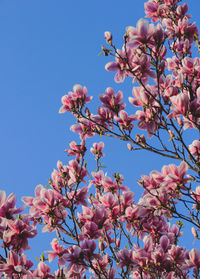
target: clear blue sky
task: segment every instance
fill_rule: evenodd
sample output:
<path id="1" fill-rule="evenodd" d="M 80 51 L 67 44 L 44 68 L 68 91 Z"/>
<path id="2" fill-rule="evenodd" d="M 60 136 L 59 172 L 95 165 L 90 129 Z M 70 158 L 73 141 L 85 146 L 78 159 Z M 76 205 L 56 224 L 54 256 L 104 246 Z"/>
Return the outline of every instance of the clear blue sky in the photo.
<path id="1" fill-rule="evenodd" d="M 96 97 L 104 92 L 106 87 L 110 86 L 117 90 L 121 89 L 124 93 L 125 101 L 131 94 L 131 81 L 118 85 L 113 82 L 113 74 L 105 71 L 104 66 L 111 59 L 103 56 L 97 56 L 104 41 L 104 31 L 111 30 L 119 48 L 122 46 L 122 37 L 125 31 L 125 27 L 130 25 L 135 26 L 138 20 L 144 16 L 143 0 L 138 0 L 104 0 L 100 1 L 94 0 L 53 0 L 0 0 L 0 94 L 1 98 L 0 107 L 0 168 L 1 172 L 0 183 L 0 189 L 16 193 L 19 201 L 23 195 L 34 195 L 34 189 L 37 184 L 46 185 L 52 171 L 56 166 L 56 160 L 69 161 L 64 151 L 72 139 L 80 140 L 70 132 L 69 128 L 74 119 L 68 114 L 60 115 L 58 111 L 61 105 L 60 98 L 72 89 L 73 85 L 77 83 L 87 86 L 89 95 Z M 105 160 L 110 176 L 115 170 L 125 175 L 125 184 L 137 192 L 137 184 L 135 180 L 140 178 L 141 173 L 147 174 L 154 169 L 160 170 L 163 164 L 167 164 L 171 161 L 161 160 L 154 155 L 143 153 L 131 153 L 127 151 L 126 144 L 113 141 L 106 139 Z M 50 250 L 46 233 L 34 242 L 33 256 L 39 256 L 43 250 Z M 189 9 L 196 22 L 200 25 L 199 15 L 200 9 L 199 0 L 186 1 L 189 5 Z"/>

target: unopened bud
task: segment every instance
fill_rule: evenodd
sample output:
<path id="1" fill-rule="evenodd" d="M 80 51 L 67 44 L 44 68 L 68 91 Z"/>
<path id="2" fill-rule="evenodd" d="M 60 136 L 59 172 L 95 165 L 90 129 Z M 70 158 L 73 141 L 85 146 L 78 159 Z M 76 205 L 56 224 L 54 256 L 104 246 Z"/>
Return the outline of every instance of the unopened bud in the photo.
<path id="1" fill-rule="evenodd" d="M 168 130 L 168 133 L 171 139 L 175 138 L 174 137 L 174 132 L 170 130 Z"/>
<path id="2" fill-rule="evenodd" d="M 196 229 L 193 227 L 192 226 L 191 231 L 192 233 L 195 238 L 198 238 L 198 234 Z"/>
<path id="3" fill-rule="evenodd" d="M 110 52 L 109 50 L 104 47 L 106 46 L 102 46 L 101 48 L 105 56 L 108 56 Z"/>
<path id="4" fill-rule="evenodd" d="M 121 242 L 119 238 L 117 239 L 116 240 L 116 248 L 118 249 L 120 246 L 120 242 Z"/>
<path id="5" fill-rule="evenodd" d="M 112 36 L 111 32 L 107 31 L 104 33 L 104 36 L 106 40 L 107 43 L 111 45 L 112 43 Z"/>
<path id="6" fill-rule="evenodd" d="M 131 144 L 129 143 L 128 142 L 127 147 L 131 152 L 133 149 L 133 148 Z"/>
<path id="7" fill-rule="evenodd" d="M 183 120 L 179 117 L 177 117 L 177 122 L 180 127 L 184 126 L 183 125 Z"/>
<path id="8" fill-rule="evenodd" d="M 86 116 L 89 118 L 91 114 L 89 109 L 86 107 L 85 112 Z"/>

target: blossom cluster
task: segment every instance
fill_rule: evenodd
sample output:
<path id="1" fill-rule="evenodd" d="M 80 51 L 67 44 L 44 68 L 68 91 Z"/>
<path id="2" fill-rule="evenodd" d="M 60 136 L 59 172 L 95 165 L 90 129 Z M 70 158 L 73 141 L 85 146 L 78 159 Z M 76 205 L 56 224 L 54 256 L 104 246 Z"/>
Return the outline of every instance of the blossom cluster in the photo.
<path id="1" fill-rule="evenodd" d="M 188 143 L 185 137 L 185 130 L 190 129 L 194 132 L 200 130 L 200 57 L 192 58 L 192 47 L 199 42 L 197 25 L 191 21 L 187 5 L 178 0 L 149 0 L 144 4 L 146 17 L 152 20 L 140 19 L 135 27 L 127 26 L 122 49 L 117 49 L 112 35 L 109 31 L 105 31 L 105 39 L 110 48 L 102 47 L 106 56 L 115 56 L 115 61 L 108 62 L 105 67 L 106 71 L 116 72 L 114 79 L 118 83 L 128 78 L 134 83 L 132 93 L 128 97 L 129 104 L 125 102 L 125 94 L 110 87 L 106 88 L 105 93 L 99 95 L 100 105 L 94 114 L 89 107 L 92 96 L 87 96 L 87 88 L 81 85 L 75 85 L 72 91 L 62 97 L 61 113 L 69 112 L 75 116 L 77 123 L 71 126 L 71 130 L 79 135 L 80 143 L 73 141 L 65 151 L 72 159 L 67 163 L 58 162 L 46 186 L 38 185 L 35 189 L 35 196 L 28 196 L 21 198 L 25 205 L 17 209 L 15 193 L 7 197 L 5 191 L 0 191 L 0 237 L 2 250 L 0 256 L 0 275 L 4 278 L 22 279 L 37 278 L 59 278 L 86 279 L 88 274 L 94 279 L 117 279 L 121 278 L 154 279 L 183 279 L 200 278 L 200 252 L 195 248 L 181 246 L 179 241 L 183 234 L 183 221 L 192 226 L 191 235 L 198 241 L 200 226 L 200 141 L 197 137 Z M 103 169 L 104 143 L 94 141 L 91 146 L 89 139 L 96 135 L 113 137 L 127 143 L 129 151 L 145 150 L 177 161 L 162 167 L 161 171 L 152 170 L 149 175 L 143 175 L 137 182 L 144 191 L 140 198 L 136 197 L 130 185 L 125 185 L 123 175 L 117 172 L 111 175 Z M 32 262 L 26 258 L 25 251 L 30 248 L 28 239 L 36 237 L 39 224 L 44 232 L 55 232 L 57 237 L 53 237 L 50 250 L 45 251 L 46 257 L 42 254 L 35 269 Z M 88 150 L 96 162 L 93 168 L 87 163 Z M 47 263 L 57 261 L 58 269 L 53 273 Z M 178 219 L 177 223 L 168 223 L 173 218 Z M 29 213 L 23 213 L 25 206 L 29 208 Z"/>

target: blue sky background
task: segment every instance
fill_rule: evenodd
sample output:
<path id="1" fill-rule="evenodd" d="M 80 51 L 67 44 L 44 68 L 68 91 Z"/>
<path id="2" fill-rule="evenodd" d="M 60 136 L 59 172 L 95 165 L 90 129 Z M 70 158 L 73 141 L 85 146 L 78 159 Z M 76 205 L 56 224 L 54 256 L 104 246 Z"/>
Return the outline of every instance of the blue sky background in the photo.
<path id="1" fill-rule="evenodd" d="M 125 32 L 125 27 L 130 25 L 135 26 L 138 20 L 145 16 L 143 6 L 145 1 L 139 0 L 110 1 L 106 0 L 99 1 L 95 0 L 58 0 L 0 0 L 0 94 L 1 98 L 0 107 L 0 168 L 1 172 L 0 181 L 0 188 L 8 193 L 16 192 L 20 204 L 20 198 L 25 195 L 33 195 L 36 184 L 47 184 L 52 171 L 56 167 L 57 159 L 67 163 L 68 159 L 64 151 L 68 147 L 68 143 L 74 139 L 79 141 L 78 136 L 73 134 L 69 129 L 74 120 L 70 114 L 59 115 L 58 111 L 61 105 L 61 97 L 72 89 L 73 85 L 77 83 L 84 85 L 88 88 L 88 94 L 93 96 L 97 100 L 98 95 L 105 92 L 106 87 L 110 86 L 117 90 L 122 89 L 125 101 L 131 94 L 132 84 L 130 80 L 118 85 L 113 80 L 114 75 L 105 71 L 104 65 L 112 59 L 97 54 L 101 51 L 101 46 L 104 42 L 104 31 L 111 31 L 119 49 L 123 44 L 122 38 Z M 139 187 L 136 182 L 143 173 L 147 174 L 154 169 L 160 170 L 163 164 L 169 164 L 171 161 L 146 152 L 139 152 L 129 153 L 125 143 L 103 138 L 106 156 L 104 161 L 109 175 L 117 170 L 125 176 L 125 184 L 131 188 L 137 195 Z M 35 239 L 31 256 L 39 256 L 43 250 L 50 250 L 49 239 L 46 232 Z M 189 9 L 195 21 L 200 24 L 199 16 L 200 8 L 198 0 L 188 0 Z M 193 239 L 189 230 L 188 234 L 191 238 L 190 245 Z M 192 242 L 193 248 L 198 242 Z M 93 106 L 98 104 L 94 99 Z M 91 146 L 93 141 L 89 141 Z M 54 238 L 50 234 L 50 239 Z"/>

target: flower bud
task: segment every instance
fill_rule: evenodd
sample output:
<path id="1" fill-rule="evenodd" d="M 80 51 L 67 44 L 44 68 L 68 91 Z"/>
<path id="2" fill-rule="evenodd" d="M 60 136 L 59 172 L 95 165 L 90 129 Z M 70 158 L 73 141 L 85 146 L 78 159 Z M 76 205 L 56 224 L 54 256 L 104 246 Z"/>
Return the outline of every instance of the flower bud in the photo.
<path id="1" fill-rule="evenodd" d="M 89 118 L 91 114 L 89 109 L 86 107 L 85 112 L 86 116 Z"/>
<path id="2" fill-rule="evenodd" d="M 133 148 L 131 144 L 129 143 L 128 142 L 127 147 L 131 152 L 133 149 Z"/>
<path id="3" fill-rule="evenodd" d="M 177 122 L 180 127 L 184 126 L 183 125 L 183 120 L 179 117 L 177 117 Z"/>
<path id="4" fill-rule="evenodd" d="M 107 43 L 111 45 L 112 43 L 112 36 L 111 32 L 107 31 L 104 33 L 104 36 L 106 40 Z"/>
<path id="5" fill-rule="evenodd" d="M 174 132 L 170 130 L 168 130 L 168 133 L 170 137 L 170 139 L 173 139 L 174 137 Z"/>
<path id="6" fill-rule="evenodd" d="M 121 241 L 120 240 L 118 237 L 116 240 L 116 248 L 118 249 L 120 246 Z"/>
<path id="7" fill-rule="evenodd" d="M 192 235 L 193 233 L 194 238 L 197 238 L 198 240 L 198 235 L 197 231 L 193 226 L 191 229 Z"/>

